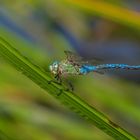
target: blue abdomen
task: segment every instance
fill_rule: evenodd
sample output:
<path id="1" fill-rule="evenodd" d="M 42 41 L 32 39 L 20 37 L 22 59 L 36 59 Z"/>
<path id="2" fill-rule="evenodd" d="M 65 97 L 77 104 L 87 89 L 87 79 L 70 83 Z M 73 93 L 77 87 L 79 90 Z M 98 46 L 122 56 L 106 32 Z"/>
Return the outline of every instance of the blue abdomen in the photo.
<path id="1" fill-rule="evenodd" d="M 102 64 L 100 65 L 95 65 L 97 66 L 89 65 L 83 65 L 80 69 L 80 74 L 87 74 L 87 73 L 96 71 L 97 73 L 97 71 L 106 70 L 113 69 L 111 70 L 115 69 L 119 69 L 132 70 L 140 70 L 140 65 L 133 65 L 133 66 L 125 64 Z"/>
<path id="2" fill-rule="evenodd" d="M 88 65 L 83 65 L 80 69 L 80 73 L 82 74 L 86 74 L 92 71 L 96 71 L 96 69 L 97 71 L 96 66 Z"/>
<path id="3" fill-rule="evenodd" d="M 97 70 L 108 69 L 125 69 L 138 70 L 140 69 L 140 65 L 135 65 L 133 66 L 125 64 L 104 64 L 100 65 L 97 65 L 96 68 Z"/>

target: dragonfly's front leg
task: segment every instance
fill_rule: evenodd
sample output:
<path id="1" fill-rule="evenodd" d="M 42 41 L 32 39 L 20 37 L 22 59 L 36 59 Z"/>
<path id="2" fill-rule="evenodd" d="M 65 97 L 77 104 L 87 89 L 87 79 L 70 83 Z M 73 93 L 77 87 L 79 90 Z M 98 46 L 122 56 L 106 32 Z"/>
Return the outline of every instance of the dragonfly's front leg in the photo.
<path id="1" fill-rule="evenodd" d="M 47 83 L 50 84 L 53 82 L 57 84 L 62 85 L 62 80 L 60 75 L 58 74 L 56 74 L 54 78 L 57 80 L 51 80 Z M 60 96 L 62 92 L 62 89 L 60 89 L 60 92 L 56 95 L 59 96 Z"/>
<path id="2" fill-rule="evenodd" d="M 56 74 L 54 78 L 57 80 L 51 80 L 47 83 L 51 84 L 53 82 L 57 84 L 62 85 L 63 82 L 60 74 L 57 74 L 57 76 Z M 74 89 L 74 88 L 71 82 L 67 80 L 65 82 L 67 83 L 68 87 L 65 87 L 67 88 L 63 90 L 67 91 L 72 91 L 73 93 Z M 60 96 L 62 92 L 62 90 L 60 90 L 60 92 L 56 95 L 59 96 Z"/>
<path id="3" fill-rule="evenodd" d="M 47 83 L 50 84 L 53 82 L 56 83 L 60 85 L 62 84 L 62 80 L 59 74 L 56 74 L 54 78 L 57 80 L 51 80 Z"/>
<path id="4" fill-rule="evenodd" d="M 70 87 L 66 90 L 70 91 L 68 90 L 72 91 L 73 93 L 74 89 L 74 88 L 73 84 L 69 81 L 67 82 L 69 86 Z M 71 89 L 69 89 L 69 88 L 70 88 Z"/>
<path id="5" fill-rule="evenodd" d="M 64 81 L 64 78 L 62 82 L 62 77 L 61 79 L 60 75 L 56 75 L 55 77 L 58 82 L 57 83 L 61 85 L 62 85 L 63 82 L 67 84 L 68 88 L 67 86 L 65 90 L 68 91 L 72 91 L 73 93 L 74 89 L 74 86 L 73 85 L 69 80 L 65 79 Z"/>
<path id="6" fill-rule="evenodd" d="M 56 74 L 58 75 L 55 75 L 55 78 L 59 84 L 62 84 L 62 80 L 60 74 Z"/>

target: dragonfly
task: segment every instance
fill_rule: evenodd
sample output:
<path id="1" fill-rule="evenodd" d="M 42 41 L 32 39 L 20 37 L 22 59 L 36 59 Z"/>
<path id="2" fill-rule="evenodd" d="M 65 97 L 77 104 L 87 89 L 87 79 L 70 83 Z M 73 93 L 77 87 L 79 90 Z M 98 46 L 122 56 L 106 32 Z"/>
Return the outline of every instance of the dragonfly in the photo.
<path id="1" fill-rule="evenodd" d="M 88 61 L 84 60 L 84 58 L 77 55 L 77 54 L 70 51 L 64 51 L 66 58 L 64 60 L 60 61 L 54 61 L 49 67 L 51 73 L 54 74 L 56 79 L 61 81 L 61 77 L 64 77 L 70 75 L 87 75 L 89 73 L 93 72 L 102 73 L 106 70 L 124 69 L 125 70 L 140 70 L 140 65 L 136 65 L 120 64 L 101 64 L 99 63 L 99 59 L 95 58 L 91 61 Z"/>

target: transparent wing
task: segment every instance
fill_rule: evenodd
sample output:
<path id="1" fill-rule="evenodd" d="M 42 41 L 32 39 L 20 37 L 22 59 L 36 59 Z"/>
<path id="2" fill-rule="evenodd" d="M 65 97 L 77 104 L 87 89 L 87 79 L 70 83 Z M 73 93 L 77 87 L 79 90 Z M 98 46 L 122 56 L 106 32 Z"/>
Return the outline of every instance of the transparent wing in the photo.
<path id="1" fill-rule="evenodd" d="M 100 64 L 101 63 L 101 59 L 95 58 L 94 58 L 91 60 L 86 60 L 82 57 L 78 56 L 77 54 L 70 51 L 64 51 L 64 52 L 66 55 L 67 60 L 72 63 L 79 65 L 88 64 L 92 64 L 90 65 L 94 64 L 92 65 Z"/>
<path id="2" fill-rule="evenodd" d="M 82 57 L 78 56 L 77 54 L 70 51 L 64 51 L 64 52 L 66 55 L 68 61 L 72 62 L 73 61 L 78 62 L 82 61 Z"/>

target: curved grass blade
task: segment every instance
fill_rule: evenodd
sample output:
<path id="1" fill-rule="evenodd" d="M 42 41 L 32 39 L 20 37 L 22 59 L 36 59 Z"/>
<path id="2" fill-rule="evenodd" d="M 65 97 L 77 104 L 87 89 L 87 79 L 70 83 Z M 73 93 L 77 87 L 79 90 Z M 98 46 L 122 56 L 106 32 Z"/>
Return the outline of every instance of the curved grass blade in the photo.
<path id="1" fill-rule="evenodd" d="M 31 62 L 25 57 L 23 56 L 7 42 L 2 38 L 0 36 L 0 55 L 18 70 L 21 72 L 38 85 L 45 90 L 50 94 L 57 98 L 60 101 L 68 107 L 88 121 L 93 124 L 106 133 L 111 136 L 115 139 L 122 140 L 137 140 L 137 138 L 116 124 L 109 119 L 103 114 L 94 108 L 89 105 L 77 96 L 74 94 L 65 90 L 65 87 L 56 83 L 53 83 L 49 84 L 48 82 L 53 79 L 49 76 L 50 74 L 46 72 Z M 61 95 L 60 93 L 61 90 Z"/>
<path id="2" fill-rule="evenodd" d="M 103 1 L 99 0 L 60 0 L 69 6 L 71 5 L 77 7 L 82 10 L 94 15 L 96 15 L 102 17 L 106 19 L 108 19 L 117 23 L 124 25 L 133 29 L 136 31 L 140 32 L 140 13 L 135 11 L 129 10 L 131 9 L 124 8 L 120 6 L 116 5 L 113 5 L 108 2 Z"/>

